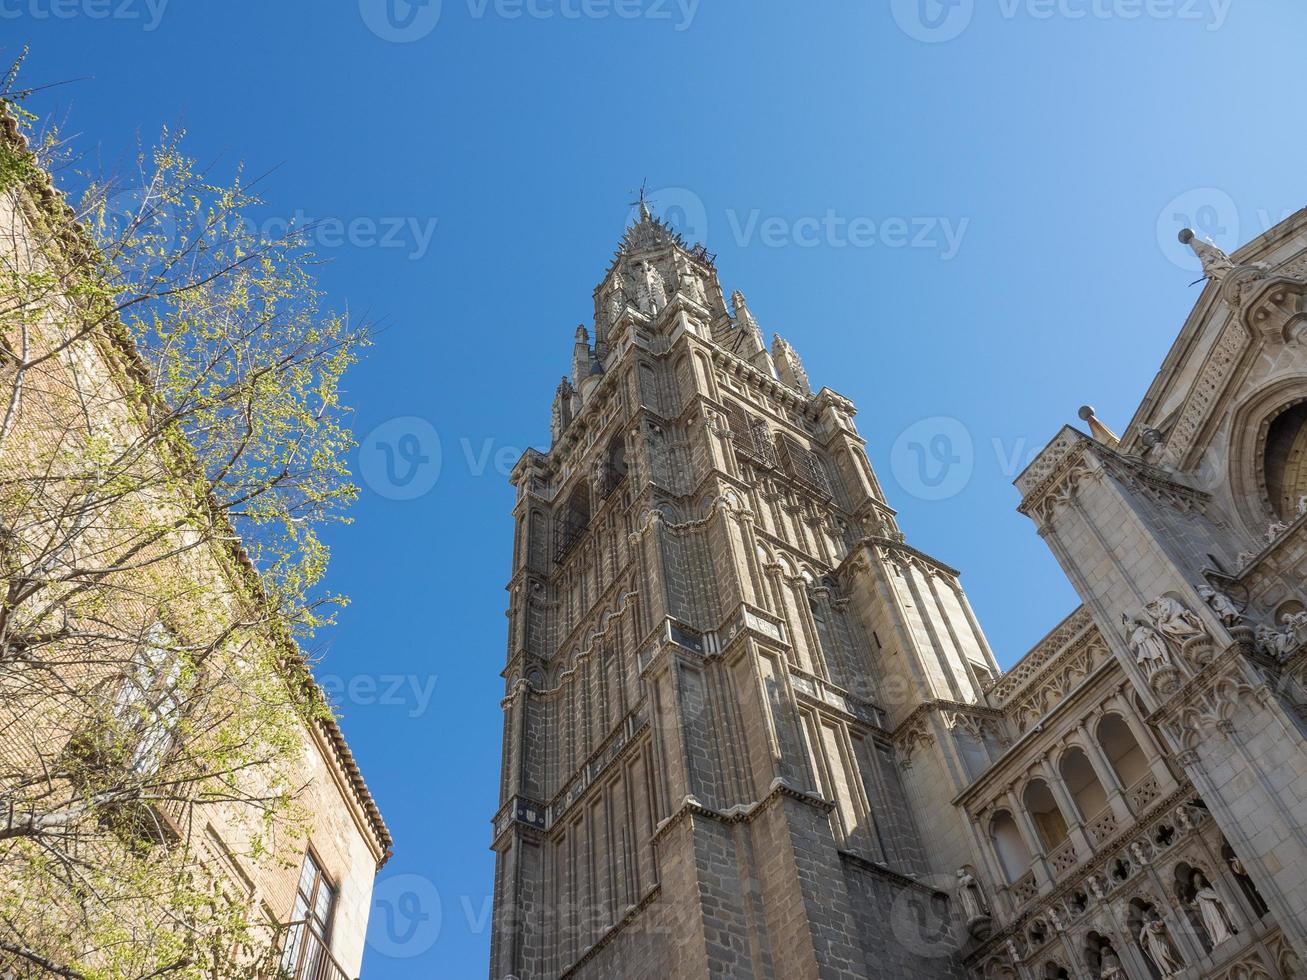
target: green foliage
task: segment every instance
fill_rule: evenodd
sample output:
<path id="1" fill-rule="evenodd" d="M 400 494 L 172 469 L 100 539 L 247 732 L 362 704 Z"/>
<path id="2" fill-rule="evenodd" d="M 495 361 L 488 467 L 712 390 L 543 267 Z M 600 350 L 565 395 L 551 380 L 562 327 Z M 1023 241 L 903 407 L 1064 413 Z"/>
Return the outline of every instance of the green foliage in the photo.
<path id="1" fill-rule="evenodd" d="M 166 132 L 157 148 L 141 154 L 132 185 L 92 181 L 75 211 L 50 192 L 40 152 L 0 139 L 0 216 L 14 225 L 0 248 L 0 684 L 0 778 L 0 869 L 0 971 L 63 970 L 63 975 L 113 980 L 162 974 L 180 978 L 253 977 L 272 954 L 272 932 L 205 843 L 210 825 L 217 825 L 242 863 L 275 871 L 300 852 L 305 817 L 299 800 L 306 728 L 328 712 L 297 647 L 330 620 L 341 599 L 321 587 L 329 556 L 320 536 L 325 524 L 343 520 L 357 494 L 345 462 L 354 444 L 342 395 L 342 378 L 369 343 L 367 327 L 323 309 L 303 228 L 267 241 L 253 219 L 262 205 L 240 173 L 224 183 L 201 171 L 183 149 L 183 134 Z M 8 112 L 26 132 L 33 122 L 9 101 Z"/>

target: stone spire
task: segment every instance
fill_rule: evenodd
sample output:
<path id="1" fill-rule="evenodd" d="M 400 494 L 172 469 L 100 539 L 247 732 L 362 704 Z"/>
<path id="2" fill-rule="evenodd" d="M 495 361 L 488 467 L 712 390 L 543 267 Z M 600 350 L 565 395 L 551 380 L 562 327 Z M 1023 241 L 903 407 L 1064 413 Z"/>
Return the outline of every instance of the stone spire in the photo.
<path id="1" fill-rule="evenodd" d="M 582 325 L 578 325 L 575 336 L 572 364 L 572 374 L 573 382 L 583 401 L 593 386 L 592 380 L 603 374 L 603 369 L 589 341 L 589 331 Z"/>
<path id="2" fill-rule="evenodd" d="M 732 294 L 732 304 L 734 312 L 736 336 L 732 351 L 755 366 L 776 377 L 776 370 L 767 349 L 763 334 L 756 319 L 752 313 L 742 292 L 736 289 Z"/>
<path id="3" fill-rule="evenodd" d="M 576 396 L 575 390 L 568 378 L 564 376 L 557 387 L 551 413 L 551 435 L 553 442 L 557 442 L 569 426 L 574 416 L 573 403 Z"/>

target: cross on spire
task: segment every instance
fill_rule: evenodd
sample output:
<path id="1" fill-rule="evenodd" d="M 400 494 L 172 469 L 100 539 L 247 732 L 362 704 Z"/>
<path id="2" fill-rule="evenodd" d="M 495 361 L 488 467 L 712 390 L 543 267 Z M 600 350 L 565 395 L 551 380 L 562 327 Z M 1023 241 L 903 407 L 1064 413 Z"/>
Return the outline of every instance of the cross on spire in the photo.
<path id="1" fill-rule="evenodd" d="M 647 190 L 647 186 L 648 182 L 646 177 L 640 186 L 638 193 L 638 200 L 630 202 L 630 206 L 638 206 L 640 211 L 641 220 L 650 220 L 652 216 L 648 205 Z"/>

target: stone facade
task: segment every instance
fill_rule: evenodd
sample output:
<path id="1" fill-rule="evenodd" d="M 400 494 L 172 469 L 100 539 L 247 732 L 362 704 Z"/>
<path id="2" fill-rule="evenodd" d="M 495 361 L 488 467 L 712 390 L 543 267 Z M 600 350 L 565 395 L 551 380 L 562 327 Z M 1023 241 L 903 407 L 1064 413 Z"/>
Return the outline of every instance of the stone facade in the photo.
<path id="1" fill-rule="evenodd" d="M 1016 481 L 1029 514 L 1085 603 L 1005 674 L 1000 671 L 953 570 L 907 543 L 866 456 L 851 402 L 826 387 L 814 393 L 795 349 L 778 336 L 769 349 L 743 295 L 726 300 L 710 254 L 688 245 L 643 206 L 595 295 L 594 329 L 577 328 L 572 370 L 555 394 L 550 452 L 527 451 L 511 475 L 517 491 L 500 808 L 492 824 L 497 866 L 491 980 L 550 978 L 1207 978 L 1300 977 L 1307 952 L 1307 615 L 1307 358 L 1302 343 L 1307 276 L 1307 211 L 1229 258 L 1198 242 L 1212 280 L 1134 420 L 1120 440 L 1085 411 L 1091 434 L 1065 428 Z"/>

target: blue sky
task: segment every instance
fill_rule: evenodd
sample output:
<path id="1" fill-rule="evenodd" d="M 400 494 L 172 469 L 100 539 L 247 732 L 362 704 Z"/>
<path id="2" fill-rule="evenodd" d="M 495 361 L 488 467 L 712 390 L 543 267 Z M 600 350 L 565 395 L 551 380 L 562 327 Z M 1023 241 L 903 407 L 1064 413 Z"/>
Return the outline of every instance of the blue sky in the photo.
<path id="1" fill-rule="evenodd" d="M 799 348 L 813 381 L 854 398 L 873 461 L 913 543 L 958 568 L 1001 662 L 1007 666 L 1072 608 L 1076 600 L 1029 523 L 1015 513 L 1015 473 L 1087 401 L 1117 429 L 1126 423 L 1199 291 L 1174 235 L 1186 223 L 1228 248 L 1302 205 L 1304 144 L 1298 109 L 1307 8 L 1298 0 L 900 0 L 788 3 L 763 0 L 448 0 L 411 8 L 401 0 L 0 0 L 0 40 L 8 57 L 29 41 L 28 84 L 70 81 L 35 99 L 106 172 L 129 170 L 135 143 L 181 122 L 199 159 L 264 171 L 269 214 L 322 221 L 323 282 L 334 302 L 385 320 L 388 327 L 349 385 L 366 456 L 356 524 L 332 534 L 334 586 L 354 598 L 328 642 L 320 674 L 338 691 L 345 729 L 397 838 L 397 855 L 381 876 L 364 977 L 482 977 L 486 971 L 492 862 L 489 821 L 496 804 L 511 504 L 505 473 L 525 446 L 546 446 L 549 402 L 642 178 L 661 207 L 715 252 L 726 289 L 742 288 L 765 331 L 779 330 Z"/>

